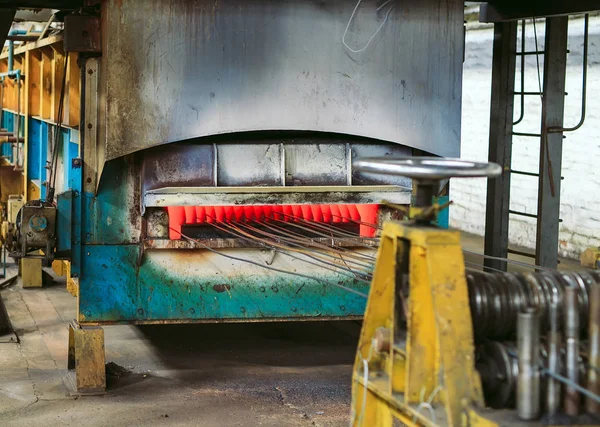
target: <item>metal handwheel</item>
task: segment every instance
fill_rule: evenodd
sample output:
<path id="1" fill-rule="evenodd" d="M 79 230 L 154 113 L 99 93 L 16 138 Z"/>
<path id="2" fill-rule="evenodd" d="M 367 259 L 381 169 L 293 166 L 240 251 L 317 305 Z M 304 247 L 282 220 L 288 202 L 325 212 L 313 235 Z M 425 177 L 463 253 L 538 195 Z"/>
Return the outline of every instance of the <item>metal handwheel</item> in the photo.
<path id="1" fill-rule="evenodd" d="M 424 208 L 432 206 L 432 198 L 439 187 L 439 181 L 455 177 L 465 178 L 486 177 L 495 177 L 500 175 L 502 171 L 500 165 L 493 163 L 474 162 L 460 159 L 435 157 L 375 157 L 359 159 L 353 164 L 358 171 L 380 174 L 410 177 L 416 185 L 414 207 Z"/>

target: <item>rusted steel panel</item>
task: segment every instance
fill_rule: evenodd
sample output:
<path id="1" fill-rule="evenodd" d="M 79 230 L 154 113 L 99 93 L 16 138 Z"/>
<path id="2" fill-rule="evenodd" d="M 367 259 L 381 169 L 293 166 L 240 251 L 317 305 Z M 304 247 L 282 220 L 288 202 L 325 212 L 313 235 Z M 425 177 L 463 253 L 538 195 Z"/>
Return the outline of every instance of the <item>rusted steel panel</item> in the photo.
<path id="1" fill-rule="evenodd" d="M 443 156 L 459 156 L 463 31 L 463 2 L 458 0 L 409 0 L 389 3 L 393 8 L 382 28 L 364 51 L 355 54 L 341 42 L 355 3 L 341 0 L 321 1 L 238 0 L 223 2 L 215 0 L 108 0 L 103 3 L 102 97 L 107 111 L 99 123 L 105 126 L 106 160 L 150 147 L 196 137 L 245 131 L 286 130 L 321 131 L 368 137 L 405 145 Z M 350 23 L 345 42 L 355 51 L 364 46 L 386 17 L 387 7 L 377 11 L 376 3 L 364 1 Z"/>
<path id="2" fill-rule="evenodd" d="M 78 321 L 82 324 L 165 322 L 169 323 L 203 321 L 244 321 L 321 319 L 325 320 L 349 316 L 360 316 L 364 311 L 369 284 L 334 272 L 315 268 L 311 265 L 279 254 L 273 259 L 270 267 L 314 277 L 314 279 L 284 273 L 224 257 L 206 250 L 147 250 L 140 259 L 140 247 L 133 245 L 91 245 L 84 248 L 83 267 L 86 279 L 80 281 Z M 268 261 L 273 255 L 249 248 L 218 250 L 226 255 L 252 260 L 259 263 Z M 364 253 L 374 254 L 372 249 L 360 249 Z M 337 285 L 345 286 L 354 292 L 343 289 Z M 139 258 L 142 263 L 137 267 Z"/>
<path id="3" fill-rule="evenodd" d="M 250 139 L 232 138 L 225 142 L 222 138 L 214 139 L 215 142 L 187 142 L 152 148 L 142 154 L 143 192 L 169 187 L 287 186 L 291 187 L 308 186 L 340 186 L 356 184 L 365 185 L 397 185 L 411 188 L 411 182 L 409 178 L 384 176 L 359 172 L 353 168 L 354 159 L 362 157 L 387 156 L 391 155 L 406 156 L 411 154 L 411 148 L 395 144 L 376 142 L 354 142 L 348 138 L 326 138 L 316 135 L 300 138 L 290 137 Z"/>

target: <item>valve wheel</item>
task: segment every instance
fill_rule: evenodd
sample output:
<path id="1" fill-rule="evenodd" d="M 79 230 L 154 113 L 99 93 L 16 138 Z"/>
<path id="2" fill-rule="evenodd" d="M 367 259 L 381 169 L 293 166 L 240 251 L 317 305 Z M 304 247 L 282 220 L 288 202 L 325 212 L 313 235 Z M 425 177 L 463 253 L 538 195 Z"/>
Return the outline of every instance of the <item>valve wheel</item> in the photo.
<path id="1" fill-rule="evenodd" d="M 495 177 L 500 175 L 502 171 L 500 165 L 493 163 L 474 162 L 460 159 L 433 157 L 375 157 L 359 159 L 353 164 L 358 171 L 388 175 L 403 176 L 423 181 L 439 181 L 455 177 L 465 178 L 486 177 Z"/>

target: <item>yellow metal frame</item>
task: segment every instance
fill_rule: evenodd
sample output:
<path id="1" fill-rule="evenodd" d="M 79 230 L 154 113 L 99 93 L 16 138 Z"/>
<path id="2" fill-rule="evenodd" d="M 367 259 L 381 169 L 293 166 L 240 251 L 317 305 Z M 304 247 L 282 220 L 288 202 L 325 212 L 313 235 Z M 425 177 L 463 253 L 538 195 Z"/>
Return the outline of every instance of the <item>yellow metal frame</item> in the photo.
<path id="1" fill-rule="evenodd" d="M 384 227 L 354 367 L 353 382 L 353 408 L 352 425 L 357 426 L 392 426 L 394 417 L 408 425 L 496 425 L 476 413 L 485 405 L 479 376 L 475 369 L 474 342 L 463 256 L 458 232 L 410 223 L 386 222 Z M 406 286 L 410 299 L 403 298 Z"/>

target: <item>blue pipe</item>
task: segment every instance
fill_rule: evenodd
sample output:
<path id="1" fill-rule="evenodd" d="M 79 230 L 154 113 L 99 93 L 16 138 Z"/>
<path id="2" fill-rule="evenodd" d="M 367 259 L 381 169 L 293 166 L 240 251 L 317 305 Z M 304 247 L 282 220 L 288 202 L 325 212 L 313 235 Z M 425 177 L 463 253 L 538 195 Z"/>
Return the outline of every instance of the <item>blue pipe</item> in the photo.
<path id="1" fill-rule="evenodd" d="M 5 77 L 9 77 L 16 76 L 14 77 L 18 79 L 20 78 L 21 70 L 19 69 L 10 71 L 0 73 L 0 79 L 4 79 Z"/>
<path id="2" fill-rule="evenodd" d="M 10 40 L 9 39 L 8 52 L 8 71 L 9 73 L 13 71 L 14 65 L 14 41 Z M 23 30 L 15 30 L 17 29 L 9 31 L 9 36 L 14 35 L 23 35 L 27 34 L 27 31 Z"/>
<path id="3" fill-rule="evenodd" d="M 8 51 L 8 71 L 0 74 L 0 79 L 4 80 L 4 77 L 8 77 L 15 76 L 18 80 L 20 77 L 21 70 L 14 70 L 14 42 L 11 40 L 9 40 Z M 27 34 L 27 31 L 23 30 L 11 30 L 8 35 L 23 35 Z"/>

